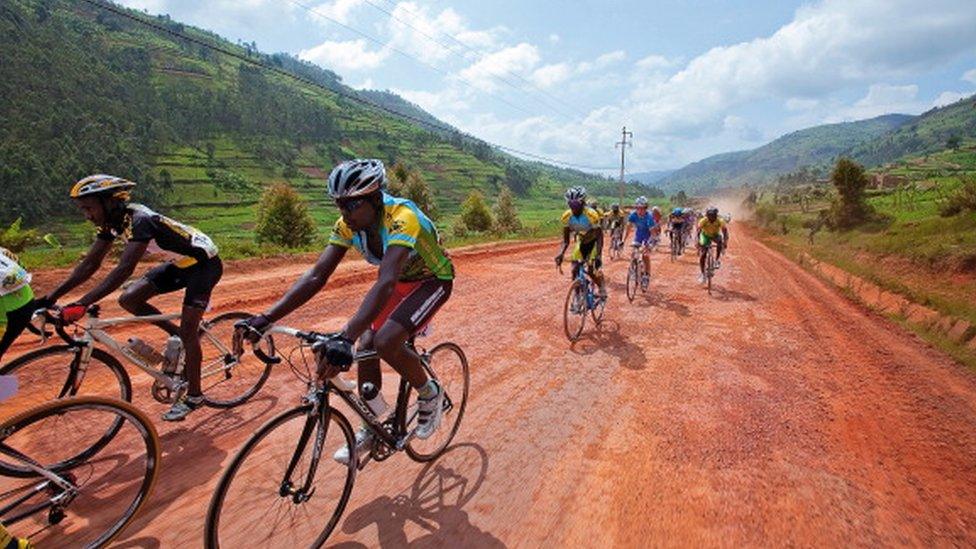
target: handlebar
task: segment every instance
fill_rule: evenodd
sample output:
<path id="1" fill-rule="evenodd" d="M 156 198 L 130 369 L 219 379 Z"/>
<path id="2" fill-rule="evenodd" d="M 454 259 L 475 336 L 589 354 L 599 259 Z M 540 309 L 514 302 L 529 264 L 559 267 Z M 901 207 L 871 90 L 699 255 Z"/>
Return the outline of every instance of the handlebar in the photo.
<path id="1" fill-rule="evenodd" d="M 29 330 L 38 335 L 45 341 L 52 334 L 45 329 L 48 324 L 53 325 L 56 334 L 68 345 L 73 347 L 77 347 L 83 345 L 66 331 L 64 322 L 50 313 L 47 309 L 37 309 L 32 315 L 29 325 Z"/>

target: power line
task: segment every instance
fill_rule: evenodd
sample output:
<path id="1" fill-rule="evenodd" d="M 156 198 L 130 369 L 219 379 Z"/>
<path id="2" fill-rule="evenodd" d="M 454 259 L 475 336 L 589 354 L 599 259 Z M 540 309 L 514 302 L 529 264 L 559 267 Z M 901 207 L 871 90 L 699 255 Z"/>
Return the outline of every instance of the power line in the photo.
<path id="1" fill-rule="evenodd" d="M 371 0 L 362 0 L 367 4 L 388 15 L 392 20 L 396 21 L 417 32 L 438 45 L 451 54 L 456 54 L 455 49 L 445 44 L 425 31 L 398 17 L 392 12 L 376 4 Z M 586 114 L 565 102 L 549 94 L 521 76 L 514 72 L 506 69 L 500 69 L 504 72 L 524 82 L 530 87 L 541 94 L 565 105 L 572 110 L 572 115 L 581 115 L 584 119 Z M 523 88 L 516 85 L 504 78 L 496 72 L 489 70 L 491 75 L 513 88 L 525 94 L 558 113 L 562 116 L 566 116 L 566 112 L 556 109 L 553 105 L 531 95 Z M 445 36 L 478 56 L 480 61 L 485 54 L 467 45 L 448 33 L 439 30 L 435 31 Z M 403 10 L 416 16 L 417 14 L 404 6 Z"/>
<path id="2" fill-rule="evenodd" d="M 84 3 L 147 27 L 223 54 L 253 66 L 259 67 L 268 71 L 349 100 L 430 129 L 436 133 L 449 131 L 461 137 L 486 144 L 494 148 L 557 165 L 584 170 L 601 171 L 612 169 L 614 167 L 596 167 L 571 163 L 558 160 L 513 148 L 492 143 L 455 129 L 448 130 L 443 126 L 372 102 L 360 96 L 333 89 L 313 80 L 265 63 L 245 55 L 144 19 L 100 0 L 79 0 Z"/>

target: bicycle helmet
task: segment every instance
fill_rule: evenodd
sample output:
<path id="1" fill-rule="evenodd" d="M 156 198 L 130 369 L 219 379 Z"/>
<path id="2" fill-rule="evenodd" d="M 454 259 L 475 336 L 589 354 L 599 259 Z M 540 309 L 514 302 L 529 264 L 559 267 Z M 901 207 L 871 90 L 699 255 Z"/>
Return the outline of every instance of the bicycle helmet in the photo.
<path id="1" fill-rule="evenodd" d="M 679 207 L 677 207 L 672 210 L 671 214 L 675 216 L 681 216 L 683 213 L 683 209 Z"/>
<path id="2" fill-rule="evenodd" d="M 647 207 L 648 203 L 647 197 L 643 196 L 639 196 L 635 201 L 635 206 L 638 207 Z"/>
<path id="3" fill-rule="evenodd" d="M 338 165 L 331 171 L 328 181 L 328 193 L 332 199 L 338 199 L 362 196 L 386 189 L 386 172 L 383 163 L 376 159 L 356 159 L 343 162 Z"/>
<path id="4" fill-rule="evenodd" d="M 565 194 L 565 198 L 567 202 L 576 200 L 577 201 L 585 201 L 587 195 L 585 187 L 578 186 L 580 187 L 573 187 L 568 189 Z"/>
<path id="5" fill-rule="evenodd" d="M 717 207 L 711 206 L 705 212 L 707 216 L 717 216 L 719 211 Z"/>
<path id="6" fill-rule="evenodd" d="M 616 203 L 613 203 L 611 206 L 611 210 L 615 212 L 620 210 L 620 205 Z"/>
<path id="7" fill-rule="evenodd" d="M 660 208 L 656 205 L 652 207 L 652 212 L 659 213 L 661 212 Z"/>
<path id="8" fill-rule="evenodd" d="M 136 183 L 117 177 L 104 174 L 96 174 L 84 178 L 76 182 L 73 186 L 70 192 L 70 197 L 75 199 L 90 196 L 106 196 L 110 195 L 115 198 L 128 198 L 128 191 L 135 187 Z"/>

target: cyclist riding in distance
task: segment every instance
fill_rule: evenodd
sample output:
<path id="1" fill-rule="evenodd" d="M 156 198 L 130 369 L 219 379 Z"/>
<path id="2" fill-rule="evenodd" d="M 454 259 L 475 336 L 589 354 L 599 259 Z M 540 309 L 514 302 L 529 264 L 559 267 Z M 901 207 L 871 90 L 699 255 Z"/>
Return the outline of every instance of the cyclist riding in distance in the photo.
<path id="1" fill-rule="evenodd" d="M 327 191 L 342 215 L 335 225 L 328 244 L 313 267 L 302 276 L 280 300 L 267 311 L 243 322 L 252 331 L 260 333 L 307 302 L 323 288 L 349 249 L 356 248 L 369 263 L 379 267 L 378 279 L 367 293 L 357 311 L 338 334 L 326 343 L 322 352 L 329 364 L 347 369 L 354 361 L 353 342 L 359 339 L 359 350 L 374 350 L 418 391 L 418 424 L 415 434 L 420 439 L 428 439 L 440 424 L 442 410 L 443 392 L 438 382 L 426 374 L 419 355 L 405 343 L 424 328 L 451 295 L 455 273 L 453 265 L 442 247 L 434 224 L 413 202 L 386 194 L 387 175 L 381 160 L 357 159 L 341 163 L 330 172 Z M 387 405 L 382 397 L 379 359 L 359 362 L 358 383 L 361 396 L 379 417 Z M 373 436 L 367 428 L 361 428 L 356 435 L 356 455 L 371 447 Z M 334 457 L 338 462 L 349 463 L 349 448 L 341 448 Z"/>
<path id="2" fill-rule="evenodd" d="M 706 215 L 698 221 L 697 228 L 697 236 L 700 259 L 700 273 L 699 282 L 705 282 L 706 249 L 713 241 L 716 245 L 716 268 L 720 268 L 720 262 L 723 252 L 728 247 L 729 233 L 726 221 L 718 215 L 718 207 L 709 207 L 706 211 Z"/>
<path id="3" fill-rule="evenodd" d="M 51 303 L 33 299 L 34 295 L 30 285 L 31 275 L 20 264 L 17 256 L 5 248 L 0 247 L 0 360 L 16 338 L 28 327 L 33 310 L 49 307 Z"/>
<path id="4" fill-rule="evenodd" d="M 591 208 L 586 207 L 586 190 L 582 187 L 574 187 L 567 190 L 565 196 L 569 208 L 562 216 L 562 222 L 564 226 L 562 247 L 555 259 L 557 265 L 561 265 L 569 245 L 571 236 L 576 235 L 576 243 L 572 254 L 573 268 L 573 277 L 577 275 L 576 269 L 581 268 L 586 264 L 588 275 L 598 284 L 601 299 L 606 299 L 607 295 L 604 277 L 600 271 L 602 263 L 603 232 L 599 214 Z"/>
<path id="5" fill-rule="evenodd" d="M 201 351 L 199 328 L 202 317 L 209 305 L 212 292 L 222 275 L 223 269 L 216 245 L 202 232 L 157 213 L 143 205 L 130 202 L 130 192 L 137 184 L 118 177 L 100 174 L 84 178 L 74 185 L 70 194 L 87 219 L 98 228 L 97 236 L 88 253 L 67 279 L 41 300 L 53 303 L 90 278 L 97 272 L 116 239 L 121 239 L 125 244 L 118 264 L 102 281 L 77 301 L 59 309 L 60 318 L 67 323 L 81 319 L 89 307 L 120 287 L 133 273 L 139 261 L 150 249 L 150 244 L 155 242 L 155 248 L 179 256 L 152 269 L 125 289 L 118 301 L 126 311 L 138 316 L 157 315 L 161 311 L 146 302 L 159 295 L 185 289 L 179 328 L 169 321 L 156 324 L 172 336 L 166 347 L 174 346 L 177 357 L 181 341 L 183 350 L 185 374 L 188 384 L 186 394 L 174 403 L 163 419 L 167 421 L 180 421 L 203 404 L 201 384 Z"/>
<path id="6" fill-rule="evenodd" d="M 653 219 L 655 223 L 655 226 L 652 230 L 652 236 L 659 240 L 661 235 L 662 217 L 662 213 L 659 207 L 656 205 L 652 207 L 651 212 Z"/>
<path id="7" fill-rule="evenodd" d="M 648 201 L 646 197 L 640 195 L 635 202 L 635 211 L 631 212 L 628 218 L 628 225 L 626 230 L 625 239 L 629 236 L 631 226 L 635 227 L 635 232 L 633 245 L 641 248 L 642 258 L 644 265 L 644 279 L 640 283 L 646 287 L 650 270 L 651 231 L 656 225 L 652 215 L 648 211 Z"/>
<path id="8" fill-rule="evenodd" d="M 605 213 L 606 226 L 611 232 L 619 228 L 622 228 L 626 219 L 626 216 L 617 203 L 613 203 L 609 212 Z"/>
<path id="9" fill-rule="evenodd" d="M 671 233 L 673 238 L 679 239 L 683 238 L 685 224 L 684 209 L 680 207 L 675 207 L 671 212 L 669 216 L 669 221 Z"/>

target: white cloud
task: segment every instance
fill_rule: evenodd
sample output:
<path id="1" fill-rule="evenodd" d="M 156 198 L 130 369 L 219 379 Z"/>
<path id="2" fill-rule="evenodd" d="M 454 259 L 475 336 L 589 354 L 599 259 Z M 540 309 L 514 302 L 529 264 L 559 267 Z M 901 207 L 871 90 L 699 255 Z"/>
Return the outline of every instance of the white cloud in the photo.
<path id="1" fill-rule="evenodd" d="M 531 78 L 532 82 L 538 86 L 544 88 L 549 88 L 568 80 L 573 74 L 573 69 L 568 63 L 558 63 L 543 66 L 533 71 Z"/>
<path id="2" fill-rule="evenodd" d="M 532 69 L 539 63 L 540 57 L 537 47 L 524 42 L 514 46 L 505 48 L 489 54 L 485 56 L 460 72 L 461 76 L 481 89 L 492 91 L 498 87 L 494 77 L 508 73 L 519 74 Z"/>
<path id="3" fill-rule="evenodd" d="M 555 33 L 551 33 L 548 37 L 548 41 L 552 44 L 556 44 L 560 42 L 560 37 L 559 35 Z"/>
<path id="4" fill-rule="evenodd" d="M 786 108 L 790 111 L 805 111 L 813 109 L 819 106 L 821 102 L 817 99 L 801 98 L 789 98 L 786 102 Z"/>
<path id="5" fill-rule="evenodd" d="M 620 49 L 600 55 L 595 61 L 594 64 L 597 68 L 602 68 L 618 62 L 623 61 L 626 57 L 626 53 Z"/>
<path id="6" fill-rule="evenodd" d="M 344 24 L 350 23 L 350 14 L 357 8 L 364 4 L 366 0 L 335 0 L 332 2 L 323 3 L 311 9 L 323 16 L 331 18 Z M 326 20 L 318 18 L 322 21 Z"/>
<path id="7" fill-rule="evenodd" d="M 635 65 L 640 69 L 647 70 L 655 70 L 670 67 L 673 63 L 664 56 L 655 54 L 652 54 L 637 61 Z"/>
<path id="8" fill-rule="evenodd" d="M 961 79 L 967 81 L 971 83 L 976 84 L 976 68 L 969 70 L 964 73 Z"/>
<path id="9" fill-rule="evenodd" d="M 752 125 L 745 119 L 739 116 L 733 115 L 727 115 L 723 122 L 723 128 L 736 137 L 744 141 L 753 142 L 760 141 L 763 137 L 762 131 L 758 128 Z"/>
<path id="10" fill-rule="evenodd" d="M 375 69 L 381 65 L 390 55 L 389 50 L 369 50 L 366 41 L 362 39 L 339 42 L 327 41 L 310 49 L 299 51 L 299 58 L 336 70 L 355 71 Z"/>
<path id="11" fill-rule="evenodd" d="M 974 92 L 964 92 L 944 91 L 933 101 L 931 106 L 937 108 L 946 106 L 971 96 Z"/>

